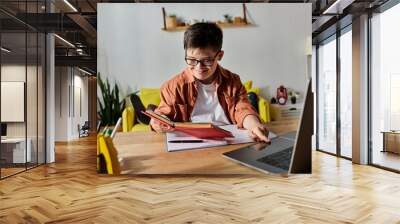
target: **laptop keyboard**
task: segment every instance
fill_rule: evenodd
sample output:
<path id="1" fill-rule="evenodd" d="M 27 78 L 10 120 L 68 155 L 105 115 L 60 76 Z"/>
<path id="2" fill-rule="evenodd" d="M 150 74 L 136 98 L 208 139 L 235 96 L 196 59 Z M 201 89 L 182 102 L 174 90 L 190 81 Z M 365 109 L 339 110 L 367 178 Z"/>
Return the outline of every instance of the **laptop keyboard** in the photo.
<path id="1" fill-rule="evenodd" d="M 257 161 L 270 165 L 280 168 L 284 170 L 288 170 L 290 165 L 291 155 L 292 155 L 293 147 L 289 147 L 281 151 L 268 155 L 257 160 Z"/>

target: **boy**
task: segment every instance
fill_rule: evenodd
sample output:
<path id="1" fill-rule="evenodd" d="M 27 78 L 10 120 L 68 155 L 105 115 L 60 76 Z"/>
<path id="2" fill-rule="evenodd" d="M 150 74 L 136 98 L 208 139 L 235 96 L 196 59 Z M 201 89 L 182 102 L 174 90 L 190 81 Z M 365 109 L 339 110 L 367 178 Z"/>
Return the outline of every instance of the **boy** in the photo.
<path id="1" fill-rule="evenodd" d="M 261 122 L 257 113 L 248 101 L 246 91 L 240 80 L 239 76 L 221 67 L 218 63 L 222 58 L 224 54 L 222 50 L 222 42 L 223 36 L 222 31 L 215 23 L 196 23 L 188 28 L 184 34 L 184 40 L 185 60 L 188 65 L 186 69 L 162 85 L 161 90 L 161 102 L 155 112 L 166 116 L 173 121 L 186 122 L 207 122 L 219 125 L 230 124 L 234 123 L 240 128 L 244 128 L 249 130 L 249 134 L 254 140 L 269 142 L 267 127 Z M 150 123 L 153 129 L 158 132 L 169 131 L 167 127 L 152 119 Z"/>

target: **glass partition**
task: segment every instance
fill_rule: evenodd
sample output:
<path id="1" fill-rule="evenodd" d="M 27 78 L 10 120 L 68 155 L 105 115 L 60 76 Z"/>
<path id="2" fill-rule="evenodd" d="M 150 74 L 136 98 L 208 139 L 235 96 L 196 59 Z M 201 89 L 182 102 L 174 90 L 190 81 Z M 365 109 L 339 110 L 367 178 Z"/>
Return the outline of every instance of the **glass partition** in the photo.
<path id="1" fill-rule="evenodd" d="M 331 153 L 336 154 L 336 106 L 336 68 L 336 36 L 333 36 L 318 46 L 318 94 L 318 133 L 317 140 L 318 144 L 317 149 Z"/>
<path id="2" fill-rule="evenodd" d="M 45 161 L 45 68 L 46 52 L 45 47 L 46 43 L 45 34 L 31 26 L 17 19 L 11 14 L 6 14 L 0 11 L 0 44 L 1 48 L 0 65 L 1 96 L 0 115 L 2 137 L 0 147 L 0 177 L 1 179 L 37 166 L 46 162 Z M 38 13 L 43 12 L 43 6 L 46 1 L 31 1 L 5 2 L 1 1 L 0 7 L 8 7 L 18 5 L 16 9 L 17 16 L 23 16 L 25 12 L 32 13 Z"/>
<path id="3" fill-rule="evenodd" d="M 1 38 L 2 53 L 1 60 L 1 107 L 0 105 L 2 129 L 1 149 L 2 169 L 1 171 L 2 177 L 8 176 L 26 170 L 26 162 L 30 162 L 31 152 L 28 144 L 28 152 L 26 141 L 26 104 L 26 77 L 27 71 L 26 58 L 27 60 L 26 35 L 25 31 L 18 33 L 2 33 Z"/>

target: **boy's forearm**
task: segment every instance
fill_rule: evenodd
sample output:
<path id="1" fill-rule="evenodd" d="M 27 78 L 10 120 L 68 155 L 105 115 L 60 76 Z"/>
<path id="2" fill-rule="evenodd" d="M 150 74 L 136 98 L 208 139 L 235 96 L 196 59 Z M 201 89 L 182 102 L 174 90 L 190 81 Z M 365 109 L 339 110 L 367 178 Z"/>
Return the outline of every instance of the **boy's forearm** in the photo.
<path id="1" fill-rule="evenodd" d="M 243 127 L 246 129 L 250 130 L 254 127 L 260 124 L 260 120 L 259 119 L 256 115 L 250 114 L 246 116 L 243 121 Z"/>
<path id="2" fill-rule="evenodd" d="M 235 106 L 235 119 L 238 124 L 239 129 L 240 128 L 246 128 L 244 125 L 244 120 L 249 116 L 255 117 L 256 120 L 259 120 L 257 111 L 255 110 L 248 100 L 247 96 L 247 92 L 243 86 L 241 86 L 240 90 L 237 94 L 239 95 L 239 99 L 237 102 Z M 241 82 L 238 83 L 241 85 Z"/>

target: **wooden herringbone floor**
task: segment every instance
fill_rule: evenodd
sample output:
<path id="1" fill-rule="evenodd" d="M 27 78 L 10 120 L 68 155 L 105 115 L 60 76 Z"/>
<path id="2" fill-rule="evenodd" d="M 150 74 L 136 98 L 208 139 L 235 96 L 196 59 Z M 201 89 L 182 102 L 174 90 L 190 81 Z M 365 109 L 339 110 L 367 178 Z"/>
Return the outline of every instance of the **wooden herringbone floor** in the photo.
<path id="1" fill-rule="evenodd" d="M 4 180 L 0 181 L 0 223 L 173 223 L 381 223 L 400 223 L 400 175 L 368 166 L 351 165 L 351 162 L 318 152 L 313 152 L 313 174 L 292 176 L 288 178 L 274 176 L 254 177 L 237 176 L 233 177 L 182 176 L 178 177 L 168 176 L 135 177 L 131 176 L 119 177 L 99 176 L 95 170 L 95 137 L 65 144 L 57 144 L 56 151 L 57 163 L 43 166 Z"/>

